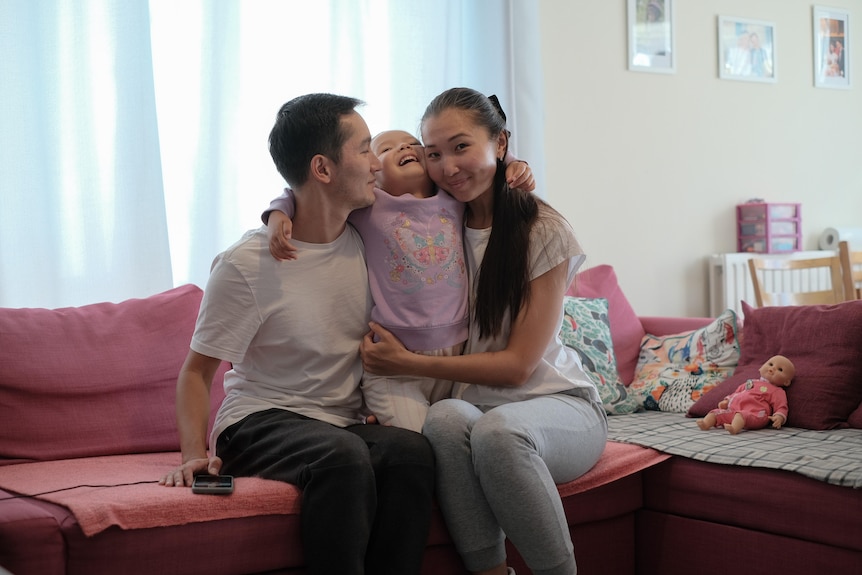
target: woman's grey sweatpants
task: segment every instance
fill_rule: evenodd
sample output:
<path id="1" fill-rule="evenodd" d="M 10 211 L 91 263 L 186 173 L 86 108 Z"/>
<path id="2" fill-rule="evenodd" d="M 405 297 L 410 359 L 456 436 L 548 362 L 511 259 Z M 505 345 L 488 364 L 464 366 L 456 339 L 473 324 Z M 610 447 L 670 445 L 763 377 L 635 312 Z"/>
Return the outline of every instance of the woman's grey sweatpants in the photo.
<path id="1" fill-rule="evenodd" d="M 571 481 L 588 471 L 602 455 L 607 437 L 607 417 L 601 404 L 575 395 L 557 394 L 482 409 L 460 399 L 446 399 L 431 405 L 423 430 L 434 450 L 437 468 L 437 495 L 448 529 L 468 570 L 478 571 L 490 568 L 506 560 L 504 541 L 507 535 L 535 575 L 573 575 L 577 571 L 569 530 L 556 484 Z"/>

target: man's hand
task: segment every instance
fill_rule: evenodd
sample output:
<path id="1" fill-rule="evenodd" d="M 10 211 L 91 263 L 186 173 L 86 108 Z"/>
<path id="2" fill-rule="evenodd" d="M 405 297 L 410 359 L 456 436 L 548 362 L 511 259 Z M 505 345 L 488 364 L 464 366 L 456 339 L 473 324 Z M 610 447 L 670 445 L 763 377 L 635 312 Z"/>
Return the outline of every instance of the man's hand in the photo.
<path id="1" fill-rule="evenodd" d="M 280 211 L 275 210 L 270 213 L 267 225 L 267 233 L 269 240 L 270 251 L 274 258 L 281 260 L 294 260 L 297 256 L 297 248 L 290 242 L 292 233 L 292 221 L 287 215 Z"/>
<path id="2" fill-rule="evenodd" d="M 206 458 L 198 458 L 189 460 L 165 475 L 159 481 L 160 485 L 171 487 L 181 487 L 186 486 L 191 487 L 195 475 L 203 473 L 214 475 L 219 475 L 222 465 L 222 460 L 216 456 Z"/>

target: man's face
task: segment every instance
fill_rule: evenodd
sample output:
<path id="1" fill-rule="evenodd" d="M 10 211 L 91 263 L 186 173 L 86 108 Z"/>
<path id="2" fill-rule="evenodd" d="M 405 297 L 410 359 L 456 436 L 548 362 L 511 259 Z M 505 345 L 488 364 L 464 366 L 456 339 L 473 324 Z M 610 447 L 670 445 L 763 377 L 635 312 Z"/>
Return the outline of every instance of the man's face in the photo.
<path id="1" fill-rule="evenodd" d="M 375 174 L 382 168 L 379 160 L 371 150 L 370 144 L 371 140 L 370 132 L 364 119 L 356 112 L 342 117 L 341 125 L 348 137 L 341 149 L 341 158 L 338 164 L 334 165 L 333 183 L 339 196 L 352 210 L 368 206 L 374 203 L 374 189 L 376 182 Z"/>

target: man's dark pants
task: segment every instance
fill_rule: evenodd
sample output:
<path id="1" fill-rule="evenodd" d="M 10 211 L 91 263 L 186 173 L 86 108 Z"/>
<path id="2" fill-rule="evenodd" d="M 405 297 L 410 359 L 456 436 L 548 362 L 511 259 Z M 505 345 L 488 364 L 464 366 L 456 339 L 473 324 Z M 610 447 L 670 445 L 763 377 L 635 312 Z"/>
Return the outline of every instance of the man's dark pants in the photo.
<path id="1" fill-rule="evenodd" d="M 434 455 L 426 439 L 418 433 L 394 427 L 375 425 L 355 425 L 343 428 L 281 409 L 272 409 L 253 414 L 226 429 L 217 440 L 217 453 L 224 461 L 222 473 L 238 476 L 255 476 L 292 483 L 303 490 L 301 504 L 301 526 L 303 549 L 309 574 L 378 574 L 408 575 L 419 572 L 429 530 L 434 486 Z"/>

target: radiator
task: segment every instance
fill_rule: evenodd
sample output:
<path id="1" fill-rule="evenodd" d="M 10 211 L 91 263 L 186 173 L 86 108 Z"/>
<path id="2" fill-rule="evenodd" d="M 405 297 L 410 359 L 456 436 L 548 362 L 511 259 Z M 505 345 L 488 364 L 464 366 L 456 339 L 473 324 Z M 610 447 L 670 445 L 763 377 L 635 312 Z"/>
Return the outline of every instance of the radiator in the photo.
<path id="1" fill-rule="evenodd" d="M 715 254 L 709 257 L 710 317 L 716 317 L 726 309 L 733 309 L 741 319 L 743 316 L 741 300 L 756 308 L 756 302 L 753 285 L 749 274 L 748 261 L 751 257 L 774 259 L 798 259 L 833 256 L 835 251 L 802 251 L 782 254 L 738 253 Z M 785 289 L 796 291 L 811 291 L 831 288 L 831 282 L 827 269 L 815 270 L 792 270 L 769 272 L 762 277 L 764 288 L 768 291 L 781 291 Z"/>

